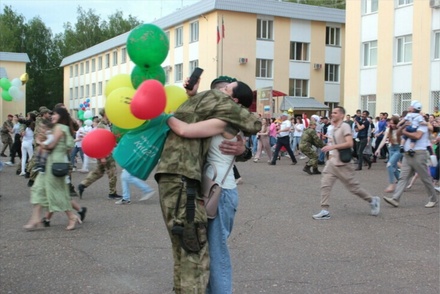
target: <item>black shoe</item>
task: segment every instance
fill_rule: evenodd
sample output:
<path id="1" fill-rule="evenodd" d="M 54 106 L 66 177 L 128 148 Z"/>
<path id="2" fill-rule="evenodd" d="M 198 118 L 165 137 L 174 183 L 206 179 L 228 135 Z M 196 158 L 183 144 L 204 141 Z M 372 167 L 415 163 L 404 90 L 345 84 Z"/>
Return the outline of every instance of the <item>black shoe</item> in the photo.
<path id="1" fill-rule="evenodd" d="M 78 211 L 78 215 L 80 216 L 81 221 L 85 221 L 84 220 L 86 216 L 87 208 L 85 207 L 81 207 L 81 209 L 82 210 Z"/>
<path id="2" fill-rule="evenodd" d="M 368 163 L 368 169 L 371 169 L 372 163 L 371 161 L 366 163 Z"/>
<path id="3" fill-rule="evenodd" d="M 44 227 L 50 227 L 50 220 L 49 220 L 45 217 L 43 217 L 41 221 Z"/>
<path id="4" fill-rule="evenodd" d="M 30 178 L 30 173 L 28 172 L 25 173 L 25 178 Z"/>
<path id="5" fill-rule="evenodd" d="M 321 174 L 321 172 L 317 169 L 319 168 L 313 168 L 313 172 L 311 173 L 316 174 Z"/>
<path id="6" fill-rule="evenodd" d="M 122 196 L 117 194 L 118 193 L 113 193 L 115 194 L 110 194 L 108 195 L 108 199 L 122 199 Z"/>
<path id="7" fill-rule="evenodd" d="M 9 157 L 7 156 L 3 153 L 1 154 L 0 155 L 2 157 Z"/>
<path id="8" fill-rule="evenodd" d="M 354 170 L 357 171 L 361 170 L 363 169 L 358 167 Z"/>
<path id="9" fill-rule="evenodd" d="M 79 195 L 80 199 L 82 199 L 82 195 L 86 187 L 82 184 L 79 184 L 78 187 Z"/>
<path id="10" fill-rule="evenodd" d="M 296 165 L 297 163 L 297 161 L 294 161 L 290 164 L 292 165 Z"/>
<path id="11" fill-rule="evenodd" d="M 267 163 L 270 165 L 276 165 L 276 163 L 272 162 Z"/>
<path id="12" fill-rule="evenodd" d="M 411 157 L 414 157 L 415 151 L 411 149 L 408 151 L 408 155 Z"/>
<path id="13" fill-rule="evenodd" d="M 76 192 L 74 187 L 72 183 L 69 183 L 70 196 L 73 197 L 78 197 L 78 196 L 77 192 Z"/>
<path id="14" fill-rule="evenodd" d="M 311 167 L 307 165 L 303 168 L 304 169 L 302 170 L 310 175 L 312 175 L 312 171 L 310 169 Z"/>
<path id="15" fill-rule="evenodd" d="M 404 147 L 402 146 L 400 146 L 400 153 L 404 153 Z"/>
<path id="16" fill-rule="evenodd" d="M 27 186 L 30 187 L 32 187 L 34 183 L 34 182 L 35 181 L 30 179 L 28 182 Z"/>
<path id="17" fill-rule="evenodd" d="M 325 162 L 323 161 L 318 161 L 318 165 L 325 165 Z"/>

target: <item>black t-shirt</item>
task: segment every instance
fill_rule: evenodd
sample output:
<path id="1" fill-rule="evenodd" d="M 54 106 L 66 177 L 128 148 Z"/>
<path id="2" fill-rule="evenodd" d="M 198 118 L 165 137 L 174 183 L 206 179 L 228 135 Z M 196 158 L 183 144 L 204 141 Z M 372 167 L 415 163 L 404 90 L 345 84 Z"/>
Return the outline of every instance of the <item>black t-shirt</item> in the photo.
<path id="1" fill-rule="evenodd" d="M 361 139 L 362 138 L 367 138 L 368 136 L 368 132 L 370 124 L 371 123 L 367 120 L 369 119 L 362 119 L 361 117 L 359 124 L 365 126 L 363 129 L 358 132 L 357 138 Z"/>

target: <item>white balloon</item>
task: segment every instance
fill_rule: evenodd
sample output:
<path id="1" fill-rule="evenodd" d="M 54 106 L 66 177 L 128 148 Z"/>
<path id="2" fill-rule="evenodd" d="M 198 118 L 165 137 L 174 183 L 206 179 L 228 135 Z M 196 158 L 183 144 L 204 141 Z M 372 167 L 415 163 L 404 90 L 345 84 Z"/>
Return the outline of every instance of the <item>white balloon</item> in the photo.
<path id="1" fill-rule="evenodd" d="M 24 96 L 24 92 L 20 91 L 18 97 L 14 98 L 13 97 L 13 101 L 18 102 L 22 100 L 23 100 Z"/>
<path id="2" fill-rule="evenodd" d="M 87 119 L 92 118 L 93 116 L 93 114 L 91 110 L 86 110 L 84 113 L 84 118 Z"/>
<path id="3" fill-rule="evenodd" d="M 87 119 L 89 120 L 85 120 L 84 124 L 87 126 L 91 126 L 93 122 L 91 121 L 93 120 Z"/>
<path id="4" fill-rule="evenodd" d="M 11 82 L 11 86 L 14 86 L 18 88 L 22 86 L 22 81 L 18 78 L 14 78 Z"/>
<path id="5" fill-rule="evenodd" d="M 15 86 L 11 86 L 8 91 L 10 95 L 14 100 L 20 97 L 20 92 L 19 88 Z"/>

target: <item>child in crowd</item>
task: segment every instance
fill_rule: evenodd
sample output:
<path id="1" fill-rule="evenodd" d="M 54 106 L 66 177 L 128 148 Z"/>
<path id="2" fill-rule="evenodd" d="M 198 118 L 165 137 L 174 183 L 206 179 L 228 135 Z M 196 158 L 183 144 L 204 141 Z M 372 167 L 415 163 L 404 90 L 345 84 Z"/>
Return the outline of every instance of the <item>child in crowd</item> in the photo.
<path id="1" fill-rule="evenodd" d="M 45 119 L 40 122 L 40 130 L 38 136 L 40 136 L 40 141 L 43 141 L 42 145 L 48 145 L 52 143 L 54 139 L 54 136 L 52 132 L 54 125 L 49 119 Z M 43 173 L 45 172 L 45 169 L 47 158 L 50 152 L 42 147 L 41 143 L 37 148 L 36 157 L 36 165 L 33 171 L 37 171 Z"/>
<path id="2" fill-rule="evenodd" d="M 130 189 L 130 184 L 131 184 L 137 187 L 142 191 L 143 195 L 138 201 L 142 201 L 147 200 L 153 196 L 155 192 L 151 187 L 146 184 L 146 182 L 132 175 L 127 171 L 123 169 L 121 174 L 121 178 L 123 194 L 123 198 L 115 202 L 115 204 L 123 205 L 126 204 L 130 204 L 131 202 Z"/>
<path id="3" fill-rule="evenodd" d="M 425 119 L 420 113 L 422 107 L 421 103 L 417 101 L 413 101 L 408 109 L 408 113 L 405 117 L 399 124 L 398 127 L 404 123 L 408 122 L 412 123 L 406 127 L 406 131 L 411 133 L 416 132 L 419 126 L 424 125 L 428 125 Z M 413 157 L 415 153 L 414 150 L 415 144 L 417 140 L 413 139 L 410 139 L 410 144 L 408 154 Z M 403 135 L 401 137 L 400 152 L 404 154 L 404 147 L 403 147 L 408 137 Z"/>

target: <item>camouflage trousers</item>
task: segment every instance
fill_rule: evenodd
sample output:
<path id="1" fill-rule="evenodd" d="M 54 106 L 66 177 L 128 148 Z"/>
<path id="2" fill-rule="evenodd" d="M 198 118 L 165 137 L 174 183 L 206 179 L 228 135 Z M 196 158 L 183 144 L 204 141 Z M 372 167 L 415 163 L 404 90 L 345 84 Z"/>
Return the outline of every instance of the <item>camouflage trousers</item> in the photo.
<path id="1" fill-rule="evenodd" d="M 318 168 L 318 156 L 315 150 L 312 148 L 305 146 L 300 146 L 300 150 L 303 154 L 309 158 L 309 161 L 307 162 L 307 166 L 310 166 L 314 168 Z"/>
<path id="2" fill-rule="evenodd" d="M 117 181 L 116 168 L 116 164 L 114 159 L 111 156 L 106 158 L 106 164 L 101 164 L 98 159 L 98 162 L 96 168 L 92 171 L 88 173 L 87 177 L 80 183 L 86 187 L 87 187 L 102 177 L 106 171 L 109 181 L 109 194 L 116 194 L 116 185 Z"/>
<path id="3" fill-rule="evenodd" d="M 174 290 L 176 294 L 205 294 L 209 278 L 209 265 L 210 261 L 209 256 L 208 243 L 206 243 L 198 253 L 187 253 L 181 246 L 179 238 L 171 233 L 171 229 L 175 223 L 182 224 L 185 222 L 187 197 L 186 188 L 181 175 L 175 175 L 161 174 L 158 183 L 161 208 L 166 226 L 171 240 L 174 260 Z M 194 223 L 200 223 L 207 224 L 207 218 L 205 209 L 199 192 L 197 192 L 195 207 L 195 212 Z M 181 192 L 180 201 L 178 199 Z M 206 241 L 206 235 L 204 237 Z"/>
<path id="4" fill-rule="evenodd" d="M 11 150 L 13 143 L 12 137 L 8 134 L 6 135 L 2 134 L 1 136 L 1 140 L 3 145 L 3 147 L 1 151 L 1 154 L 5 154 L 4 153 L 9 145 L 9 150 L 11 153 Z"/>

